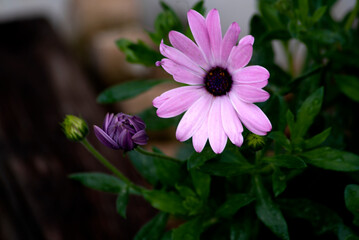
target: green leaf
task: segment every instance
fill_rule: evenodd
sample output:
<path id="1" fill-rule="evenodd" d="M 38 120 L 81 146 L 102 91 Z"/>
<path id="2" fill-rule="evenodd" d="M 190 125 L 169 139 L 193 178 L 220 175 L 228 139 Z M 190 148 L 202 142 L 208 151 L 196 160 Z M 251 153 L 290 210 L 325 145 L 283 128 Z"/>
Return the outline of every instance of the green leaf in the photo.
<path id="1" fill-rule="evenodd" d="M 154 131 L 163 130 L 168 128 L 172 126 L 177 126 L 181 118 L 181 115 L 178 116 L 173 118 L 161 118 L 157 116 L 156 112 L 156 108 L 152 107 L 151 107 L 138 114 L 139 117 L 145 122 L 147 131 Z"/>
<path id="2" fill-rule="evenodd" d="M 79 181 L 84 185 L 90 188 L 101 191 L 105 192 L 116 193 L 120 193 L 124 190 L 123 189 L 127 187 L 125 183 L 121 180 L 111 175 L 106 174 L 102 173 L 76 173 L 78 174 L 73 174 L 68 177 L 70 178 Z"/>
<path id="3" fill-rule="evenodd" d="M 314 31 L 307 31 L 305 35 L 304 40 L 309 41 L 314 41 L 320 44 L 327 45 L 332 45 L 338 43 L 342 44 L 344 41 L 343 37 L 338 32 L 326 29 L 317 29 Z"/>
<path id="4" fill-rule="evenodd" d="M 285 115 L 288 109 L 287 103 L 286 102 L 283 97 L 277 94 L 272 94 L 270 99 L 262 106 L 261 105 L 262 111 L 266 113 L 269 119 L 271 119 L 273 130 L 274 132 L 274 129 L 278 131 L 284 131 L 287 123 L 286 120 Z M 282 73 L 282 70 L 279 69 L 279 67 L 272 67 L 268 69 L 271 71 L 271 75 L 273 78 L 286 80 L 289 77 L 283 76 L 287 73 Z M 277 84 L 281 86 L 285 84 L 279 83 Z M 276 86 L 276 83 L 272 83 L 275 84 Z"/>
<path id="5" fill-rule="evenodd" d="M 212 175 L 227 177 L 235 176 L 248 173 L 249 173 L 257 168 L 256 167 L 250 164 L 227 163 L 225 163 L 227 162 L 216 162 L 212 163 L 207 163 L 200 167 L 199 170 Z"/>
<path id="6" fill-rule="evenodd" d="M 300 0 L 302 1 L 298 1 L 299 6 L 300 18 L 301 19 L 303 20 L 307 18 L 308 16 L 309 8 L 308 4 L 308 0 Z"/>
<path id="7" fill-rule="evenodd" d="M 319 8 L 314 12 L 314 13 L 311 20 L 312 20 L 312 23 L 315 23 L 320 20 L 321 17 L 323 16 L 327 9 L 327 6 L 323 6 Z"/>
<path id="8" fill-rule="evenodd" d="M 200 238 L 200 234 L 201 234 L 203 230 L 202 223 L 202 219 L 198 218 L 195 218 L 183 224 L 177 228 L 173 230 L 172 236 L 172 240 L 199 240 Z"/>
<path id="9" fill-rule="evenodd" d="M 269 31 L 264 34 L 263 33 L 258 41 L 258 42 L 262 42 L 276 40 L 281 40 L 286 41 L 290 40 L 291 36 L 289 32 L 287 30 L 279 29 L 277 30 Z"/>
<path id="10" fill-rule="evenodd" d="M 100 94 L 97 99 L 97 102 L 105 104 L 112 103 L 132 98 L 148 90 L 157 85 L 165 82 L 167 80 L 163 79 L 148 79 L 146 80 L 135 80 L 116 85 L 111 87 L 107 89 L 101 93 Z"/>
<path id="11" fill-rule="evenodd" d="M 327 147 L 323 147 L 306 152 L 300 154 L 307 159 L 306 162 L 315 166 L 326 169 L 330 170 L 341 171 L 355 171 L 359 170 L 359 156 L 352 153 L 338 150 Z"/>
<path id="12" fill-rule="evenodd" d="M 287 179 L 286 175 L 278 168 L 275 168 L 273 173 L 272 176 L 272 186 L 275 197 L 276 197 L 282 193 L 285 189 L 287 185 L 286 183 Z"/>
<path id="13" fill-rule="evenodd" d="M 263 20 L 267 27 L 271 30 L 279 29 L 283 29 L 284 28 L 283 23 L 279 18 L 277 9 L 275 8 L 275 4 L 264 1 L 259 1 L 259 9 L 261 14 L 263 18 Z"/>
<path id="14" fill-rule="evenodd" d="M 148 46 L 142 41 L 139 40 L 137 43 L 134 43 L 129 40 L 125 39 L 120 39 L 116 41 L 117 48 L 118 47 L 126 56 L 126 60 L 131 63 L 135 63 L 140 64 L 147 66 L 155 66 L 155 63 L 163 58 L 161 54 L 158 52 L 152 49 Z"/>
<path id="15" fill-rule="evenodd" d="M 134 239 L 135 240 L 156 240 L 160 239 L 163 234 L 168 218 L 168 214 L 166 213 L 160 212 L 151 220 L 142 227 L 136 235 Z"/>
<path id="16" fill-rule="evenodd" d="M 359 226 L 359 185 L 353 184 L 351 184 L 346 186 L 344 194 L 345 199 L 345 203 L 348 210 L 354 215 L 354 219 L 353 223 L 358 226 Z"/>
<path id="17" fill-rule="evenodd" d="M 352 76 L 340 75 L 336 75 L 335 78 L 336 82 L 338 85 L 340 90 L 348 97 L 353 100 L 357 102 L 359 102 L 359 79 L 356 77 Z"/>
<path id="18" fill-rule="evenodd" d="M 184 171 L 181 164 L 176 162 L 171 161 L 167 159 L 163 159 L 161 158 L 144 155 L 136 151 L 129 151 L 128 154 L 132 163 L 135 167 L 147 181 L 153 185 L 155 185 L 159 182 L 166 186 L 171 185 L 169 186 L 174 186 L 183 175 Z"/>
<path id="19" fill-rule="evenodd" d="M 290 85 L 290 86 L 286 92 L 286 93 L 289 92 L 295 88 L 297 88 L 300 83 L 304 80 L 315 75 L 319 73 L 323 70 L 324 66 L 322 65 L 316 65 L 307 70 L 299 76 L 291 80 Z"/>
<path id="20" fill-rule="evenodd" d="M 172 230 L 165 232 L 160 240 L 172 240 Z"/>
<path id="21" fill-rule="evenodd" d="M 190 157 L 187 162 L 187 169 L 190 170 L 194 168 L 196 168 L 202 165 L 207 161 L 216 157 L 217 156 L 209 146 L 207 145 L 203 150 L 201 153 L 194 152 Z"/>
<path id="22" fill-rule="evenodd" d="M 282 155 L 278 155 L 270 157 L 267 157 L 263 158 L 263 161 L 269 162 L 281 167 L 292 168 L 305 168 L 306 166 L 305 162 L 299 157 L 298 157 L 294 155 L 284 154 Z"/>
<path id="23" fill-rule="evenodd" d="M 198 215 L 202 212 L 203 206 L 203 201 L 201 201 L 198 197 L 188 196 L 188 198 L 187 196 L 183 202 L 183 205 L 186 210 L 188 210 L 188 214 L 189 216 Z"/>
<path id="24" fill-rule="evenodd" d="M 309 139 L 304 142 L 305 149 L 308 149 L 313 148 L 318 146 L 326 140 L 330 134 L 331 130 L 331 128 L 329 128 Z"/>
<path id="25" fill-rule="evenodd" d="M 210 175 L 200 172 L 196 170 L 191 170 L 190 172 L 192 180 L 193 185 L 199 197 L 200 195 L 201 199 L 207 199 L 209 195 L 210 191 L 210 187 L 211 179 Z"/>
<path id="26" fill-rule="evenodd" d="M 183 198 L 185 198 L 189 196 L 196 197 L 196 193 L 190 188 L 186 186 L 177 184 L 175 186 L 176 189 Z"/>
<path id="27" fill-rule="evenodd" d="M 277 142 L 278 144 L 288 151 L 292 150 L 291 149 L 290 141 L 289 140 L 285 135 L 283 132 L 275 131 L 276 132 L 272 132 L 267 136 Z"/>
<path id="28" fill-rule="evenodd" d="M 235 214 L 239 209 L 249 204 L 255 200 L 255 197 L 249 194 L 235 194 L 227 198 L 225 203 L 222 204 L 216 212 L 216 215 L 222 217 L 228 218 Z"/>
<path id="29" fill-rule="evenodd" d="M 200 1 L 199 1 L 193 5 L 191 9 L 192 9 L 198 12 L 202 15 L 204 15 L 206 11 L 204 4 L 204 1 L 202 0 Z"/>
<path id="30" fill-rule="evenodd" d="M 245 214 L 247 215 L 241 215 L 238 220 L 233 219 L 230 230 L 230 240 L 246 240 L 257 239 L 257 235 L 259 231 L 258 228 L 258 222 L 257 218 L 254 219 L 256 216 Z"/>
<path id="31" fill-rule="evenodd" d="M 219 155 L 214 159 L 208 161 L 197 169 L 201 171 L 213 175 L 228 177 L 244 174 L 252 171 L 257 168 L 248 162 L 243 156 L 239 150 L 239 148 L 228 143 L 226 149 Z"/>
<path id="32" fill-rule="evenodd" d="M 278 202 L 280 206 L 284 213 L 292 217 L 297 218 L 304 219 L 310 222 L 313 228 L 318 235 L 323 234 L 327 232 L 332 232 L 338 235 L 339 239 L 357 239 L 355 234 L 347 227 L 343 224 L 343 220 L 334 212 L 330 209 L 320 204 L 311 201 L 307 199 L 279 199 Z"/>
<path id="33" fill-rule="evenodd" d="M 293 132 L 291 132 L 292 136 L 292 139 L 297 139 L 303 137 L 306 133 L 309 128 L 312 124 L 315 118 L 319 112 L 322 104 L 323 96 L 323 87 L 322 87 L 317 90 L 305 100 L 299 109 L 297 113 L 297 119 L 294 128 Z"/>
<path id="34" fill-rule="evenodd" d="M 184 207 L 182 203 L 183 199 L 177 194 L 173 192 L 169 192 L 156 190 L 151 190 L 153 191 L 148 191 L 144 193 L 144 198 L 155 208 L 167 213 L 185 215 L 187 214 L 187 210 Z"/>
<path id="35" fill-rule="evenodd" d="M 155 27 L 155 31 L 151 33 L 149 33 L 150 38 L 152 39 L 154 43 L 159 44 L 160 44 L 161 40 L 167 38 L 168 34 L 171 30 L 182 31 L 182 25 L 180 20 L 177 15 L 166 3 L 161 1 L 160 3 L 164 11 L 159 14 L 156 19 L 154 27 Z"/>
<path id="36" fill-rule="evenodd" d="M 116 202 L 116 209 L 119 214 L 124 218 L 126 218 L 126 210 L 128 202 L 129 196 L 129 192 L 128 187 L 124 187 L 121 192 L 119 192 Z"/>
<path id="37" fill-rule="evenodd" d="M 264 187 L 259 176 L 254 176 L 254 181 L 257 201 L 256 199 L 256 213 L 259 219 L 274 233 L 280 238 L 285 240 L 289 240 L 289 236 L 287 224 L 280 210 L 276 204 L 272 200 L 269 194 Z"/>
<path id="38" fill-rule="evenodd" d="M 286 116 L 288 126 L 291 134 L 293 133 L 295 125 L 294 116 L 292 112 L 288 109 Z"/>

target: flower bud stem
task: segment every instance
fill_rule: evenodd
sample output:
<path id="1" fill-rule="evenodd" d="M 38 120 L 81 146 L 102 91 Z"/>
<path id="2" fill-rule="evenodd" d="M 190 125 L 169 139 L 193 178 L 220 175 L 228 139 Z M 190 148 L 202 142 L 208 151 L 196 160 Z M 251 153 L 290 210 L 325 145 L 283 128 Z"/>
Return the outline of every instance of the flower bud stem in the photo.
<path id="1" fill-rule="evenodd" d="M 86 138 L 85 139 L 81 141 L 81 142 L 88 151 L 96 158 L 107 168 L 119 178 L 123 181 L 128 185 L 128 187 L 132 188 L 133 192 L 138 194 L 142 194 L 144 188 L 138 186 L 132 182 L 126 177 L 113 165 L 101 154 L 90 144 Z"/>
<path id="2" fill-rule="evenodd" d="M 144 149 L 139 146 L 138 146 L 134 149 L 138 152 L 142 154 L 163 159 L 169 160 L 173 162 L 181 163 L 182 161 L 176 158 L 174 158 L 167 156 L 163 154 L 152 152 L 150 152 Z"/>

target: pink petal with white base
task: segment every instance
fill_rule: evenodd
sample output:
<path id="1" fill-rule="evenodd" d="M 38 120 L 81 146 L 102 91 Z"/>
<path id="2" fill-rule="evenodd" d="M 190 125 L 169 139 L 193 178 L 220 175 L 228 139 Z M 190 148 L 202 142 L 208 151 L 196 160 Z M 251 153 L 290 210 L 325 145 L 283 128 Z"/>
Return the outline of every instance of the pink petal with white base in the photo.
<path id="1" fill-rule="evenodd" d="M 202 69 L 190 59 L 183 53 L 177 49 L 166 45 L 162 41 L 160 45 L 160 50 L 161 54 L 177 63 L 178 64 L 182 65 L 187 68 L 199 74 L 201 74 L 203 73 L 203 69 Z"/>
<path id="2" fill-rule="evenodd" d="M 272 127 L 270 122 L 266 115 L 265 115 L 259 107 L 254 104 L 244 102 L 237 97 L 235 92 L 230 92 L 229 96 L 232 103 L 242 123 L 252 132 L 258 135 L 266 135 L 267 132 L 271 131 Z"/>
<path id="3" fill-rule="evenodd" d="M 183 67 L 182 65 L 178 64 L 173 61 L 169 59 L 162 59 L 161 61 L 161 65 L 165 71 L 172 75 L 177 82 L 188 84 L 194 84 L 196 85 L 203 84 L 203 76 L 200 76 L 199 74 L 192 71 Z"/>
<path id="4" fill-rule="evenodd" d="M 259 88 L 248 85 L 233 85 L 232 87 L 235 92 L 237 93 L 239 98 L 245 102 L 250 103 L 258 102 L 262 102 L 266 101 L 270 97 L 269 93 Z"/>
<path id="5" fill-rule="evenodd" d="M 208 32 L 206 24 L 206 21 L 202 15 L 197 12 L 193 10 L 189 10 L 187 14 L 188 21 L 190 29 L 197 44 L 206 58 L 207 62 L 212 65 L 213 59 L 212 54 L 210 46 L 210 41 Z"/>
<path id="6" fill-rule="evenodd" d="M 177 128 L 176 133 L 176 138 L 180 141 L 185 141 L 192 137 L 193 135 L 199 128 L 207 118 L 208 112 L 212 104 L 212 100 L 213 98 L 210 94 L 205 94 L 192 105 L 184 115 L 181 120 Z"/>
<path id="7" fill-rule="evenodd" d="M 204 56 L 197 45 L 190 39 L 181 33 L 176 31 L 171 31 L 169 34 L 169 39 L 173 47 L 174 47 L 182 52 L 186 55 L 198 65 L 204 69 L 208 69 L 209 67 L 206 61 Z"/>
<path id="8" fill-rule="evenodd" d="M 189 92 L 194 92 L 199 91 L 203 88 L 195 86 L 194 86 L 186 86 L 182 87 L 176 88 L 165 92 L 159 96 L 154 99 L 153 102 L 152 101 L 154 107 L 159 108 L 164 102 L 170 98 L 174 98 L 183 94 L 187 94 Z"/>
<path id="9" fill-rule="evenodd" d="M 221 50 L 221 62 L 224 63 L 225 66 L 221 66 L 224 67 L 226 67 L 226 65 L 229 55 L 232 49 L 236 44 L 238 40 L 238 37 L 240 33 L 240 29 L 239 25 L 235 22 L 233 22 L 228 29 L 222 41 Z"/>
<path id="10" fill-rule="evenodd" d="M 220 154 L 224 149 L 226 145 L 227 141 L 227 137 L 224 131 L 222 123 L 221 108 L 221 102 L 220 98 L 224 98 L 222 97 L 216 97 L 213 102 L 209 113 L 208 120 L 208 132 L 209 142 L 211 146 L 211 147 L 216 154 Z"/>
<path id="11" fill-rule="evenodd" d="M 221 102 L 221 109 L 222 123 L 224 131 L 231 141 L 235 145 L 240 147 L 241 146 L 243 142 L 243 138 L 242 134 L 243 130 L 243 127 L 235 110 L 232 105 L 229 98 L 227 96 L 220 98 Z"/>
<path id="12" fill-rule="evenodd" d="M 228 68 L 229 70 L 232 74 L 238 70 L 242 68 L 248 64 L 252 56 L 253 48 L 251 44 L 248 44 L 239 46 L 233 48 L 230 54 L 228 61 Z"/>
<path id="13" fill-rule="evenodd" d="M 217 9 L 212 9 L 208 14 L 206 19 L 206 23 L 208 31 L 211 46 L 213 59 L 213 63 L 217 65 L 221 62 L 221 49 L 222 35 L 220 21 L 219 13 L 218 13 Z"/>
<path id="14" fill-rule="evenodd" d="M 170 118 L 178 115 L 184 112 L 185 111 L 204 94 L 205 94 L 205 91 L 201 89 L 191 88 L 190 90 L 185 92 L 183 91 L 179 94 L 175 96 L 173 96 L 169 98 L 164 102 L 160 106 L 157 111 L 157 115 L 160 117 L 165 118 Z"/>

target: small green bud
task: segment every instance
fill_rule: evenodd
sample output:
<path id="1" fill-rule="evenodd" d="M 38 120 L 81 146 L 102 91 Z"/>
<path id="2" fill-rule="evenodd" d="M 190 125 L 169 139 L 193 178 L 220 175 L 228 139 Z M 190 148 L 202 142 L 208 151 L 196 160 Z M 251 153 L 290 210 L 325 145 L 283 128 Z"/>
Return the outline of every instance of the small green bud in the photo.
<path id="1" fill-rule="evenodd" d="M 261 136 L 251 133 L 249 134 L 248 134 L 246 138 L 246 142 L 248 147 L 255 151 L 261 150 L 265 144 L 265 138 Z"/>
<path id="2" fill-rule="evenodd" d="M 61 123 L 62 129 L 64 133 L 69 140 L 76 141 L 81 141 L 87 136 L 88 132 L 89 132 L 87 123 L 82 119 L 73 115 L 66 115 L 66 116 L 63 122 Z"/>

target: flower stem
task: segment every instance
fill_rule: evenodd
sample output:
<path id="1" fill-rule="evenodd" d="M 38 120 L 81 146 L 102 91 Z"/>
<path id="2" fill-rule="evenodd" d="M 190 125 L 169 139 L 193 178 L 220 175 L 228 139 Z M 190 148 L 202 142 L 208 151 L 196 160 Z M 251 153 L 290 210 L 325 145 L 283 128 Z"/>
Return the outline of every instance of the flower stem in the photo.
<path id="1" fill-rule="evenodd" d="M 81 142 L 88 151 L 96 158 L 108 169 L 129 186 L 127 187 L 133 188 L 131 189 L 135 191 L 133 192 L 140 194 L 142 193 L 144 189 L 142 187 L 138 186 L 133 183 L 126 177 L 113 165 L 100 153 L 90 144 L 86 138 L 85 139 L 81 141 Z"/>
<path id="2" fill-rule="evenodd" d="M 136 151 L 145 155 L 152 156 L 150 157 L 155 157 L 169 160 L 173 162 L 181 163 L 182 161 L 176 158 L 173 158 L 169 156 L 167 156 L 163 154 L 152 152 L 150 152 L 144 149 L 139 146 L 138 145 L 135 149 Z"/>

